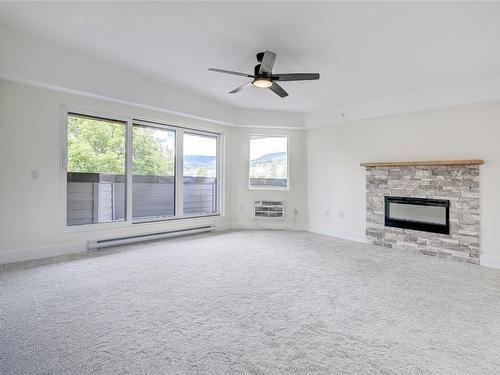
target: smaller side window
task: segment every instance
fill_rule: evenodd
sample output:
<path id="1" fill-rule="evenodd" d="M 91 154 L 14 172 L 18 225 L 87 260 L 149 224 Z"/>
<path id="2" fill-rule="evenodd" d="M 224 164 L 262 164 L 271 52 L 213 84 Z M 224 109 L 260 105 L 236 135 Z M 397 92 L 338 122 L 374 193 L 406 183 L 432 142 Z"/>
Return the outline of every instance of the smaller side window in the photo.
<path id="1" fill-rule="evenodd" d="M 257 135 L 252 135 L 250 139 L 250 154 L 249 177 L 249 188 L 289 189 L 288 168 L 288 136 Z"/>

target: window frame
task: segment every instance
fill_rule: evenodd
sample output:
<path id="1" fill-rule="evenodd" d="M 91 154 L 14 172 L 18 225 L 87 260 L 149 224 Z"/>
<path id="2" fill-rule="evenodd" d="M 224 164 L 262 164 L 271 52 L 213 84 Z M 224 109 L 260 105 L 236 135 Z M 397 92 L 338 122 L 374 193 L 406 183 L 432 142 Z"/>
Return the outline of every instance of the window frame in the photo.
<path id="1" fill-rule="evenodd" d="M 253 133 L 249 135 L 248 142 L 248 153 L 249 157 L 248 164 L 248 178 L 247 178 L 249 190 L 260 190 L 283 191 L 289 191 L 291 184 L 291 168 L 290 145 L 290 134 L 271 134 Z M 275 186 L 277 187 L 263 185 L 257 186 L 253 186 L 250 184 L 251 156 L 251 143 L 252 137 L 269 137 L 282 138 L 286 138 L 287 146 L 287 185 L 284 187 Z"/>
<path id="2" fill-rule="evenodd" d="M 182 181 L 180 181 L 180 185 L 182 185 L 182 190 L 179 190 L 179 201 L 182 201 L 182 210 L 184 218 L 192 218 L 210 216 L 217 216 L 220 212 L 220 206 L 222 197 L 221 194 L 221 180 L 220 176 L 221 172 L 220 168 L 221 164 L 221 158 L 220 154 L 221 144 L 221 135 L 216 133 L 215 133 L 186 128 L 182 130 L 182 139 L 184 139 L 184 133 L 190 134 L 212 138 L 215 137 L 216 139 L 216 171 L 217 193 L 216 199 L 217 209 L 216 213 L 202 214 L 185 214 L 184 211 L 184 162 L 184 154 L 182 149 L 182 157 L 180 161 L 182 172 Z M 183 140 L 182 142 L 182 148 L 183 146 Z M 176 198 L 177 201 L 177 195 Z"/>
<path id="3" fill-rule="evenodd" d="M 60 156 L 59 160 L 60 176 L 60 215 L 62 232 L 71 232 L 101 230 L 107 230 L 115 228 L 131 227 L 137 224 L 151 224 L 161 222 L 179 221 L 193 219 L 224 216 L 224 192 L 223 187 L 224 167 L 224 132 L 212 131 L 178 125 L 174 125 L 161 121 L 155 121 L 118 113 L 99 110 L 84 106 L 61 104 L 60 113 Z M 74 114 L 123 122 L 126 126 L 125 155 L 125 213 L 125 219 L 121 221 L 75 225 L 67 225 L 67 181 L 68 147 L 67 137 L 68 123 L 67 119 L 69 114 Z M 175 156 L 174 160 L 175 176 L 175 215 L 167 217 L 158 217 L 151 219 L 132 219 L 132 186 L 133 167 L 132 132 L 134 124 L 168 130 L 175 131 Z M 183 151 L 182 147 L 184 131 L 191 133 L 216 137 L 217 151 L 216 155 L 217 165 L 217 212 L 209 214 L 189 215 L 183 215 Z"/>
<path id="4" fill-rule="evenodd" d="M 176 128 L 172 126 L 168 125 L 162 125 L 155 123 L 149 123 L 133 119 L 131 127 L 131 145 L 130 149 L 131 157 L 131 177 L 130 184 L 131 195 L 133 195 L 133 129 L 134 125 L 145 127 L 156 128 L 161 130 L 165 130 L 174 132 L 174 215 L 170 216 L 147 217 L 137 218 L 134 219 L 133 215 L 132 198 L 131 201 L 131 209 L 130 207 L 131 215 L 130 219 L 132 224 L 163 221 L 181 218 L 181 216 L 177 214 L 179 213 L 177 199 L 177 172 L 177 157 L 178 133 Z"/>

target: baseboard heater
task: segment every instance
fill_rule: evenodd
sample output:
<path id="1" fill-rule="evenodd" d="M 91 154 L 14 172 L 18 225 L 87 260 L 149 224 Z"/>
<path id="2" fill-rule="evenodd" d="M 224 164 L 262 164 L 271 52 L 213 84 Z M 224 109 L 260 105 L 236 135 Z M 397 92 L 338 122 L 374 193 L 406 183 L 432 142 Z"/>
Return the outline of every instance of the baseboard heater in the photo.
<path id="1" fill-rule="evenodd" d="M 142 242 L 160 239 L 180 236 L 214 231 L 216 227 L 212 226 L 202 226 L 190 228 L 168 231 L 159 232 L 120 237 L 91 241 L 88 242 L 88 250 L 93 250 L 105 247 L 107 247 L 128 244 L 133 243 Z"/>

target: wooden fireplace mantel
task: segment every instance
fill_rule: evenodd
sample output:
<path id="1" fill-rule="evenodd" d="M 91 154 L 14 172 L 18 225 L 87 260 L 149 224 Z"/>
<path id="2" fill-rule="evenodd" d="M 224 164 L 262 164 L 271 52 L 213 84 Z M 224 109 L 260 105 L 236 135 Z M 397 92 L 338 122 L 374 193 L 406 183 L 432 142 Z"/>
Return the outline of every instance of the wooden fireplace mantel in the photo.
<path id="1" fill-rule="evenodd" d="M 360 163 L 360 166 L 367 167 L 391 167 L 414 166 L 429 166 L 464 165 L 480 165 L 484 164 L 484 161 L 480 159 L 471 159 L 469 160 L 440 160 L 418 161 L 405 161 L 383 162 L 366 162 Z"/>

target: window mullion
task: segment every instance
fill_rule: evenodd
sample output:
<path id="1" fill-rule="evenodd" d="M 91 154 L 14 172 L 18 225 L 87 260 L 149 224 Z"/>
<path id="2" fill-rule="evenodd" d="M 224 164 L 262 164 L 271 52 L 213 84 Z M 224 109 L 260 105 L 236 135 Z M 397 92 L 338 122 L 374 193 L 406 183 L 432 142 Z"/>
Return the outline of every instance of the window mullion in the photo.
<path id="1" fill-rule="evenodd" d="M 222 153 L 221 136 L 217 136 L 217 140 L 216 147 L 217 147 L 216 154 L 216 167 L 217 189 L 217 201 L 216 212 L 223 214 L 223 205 L 222 201 L 223 197 L 222 190 L 222 179 L 221 177 L 223 173 L 222 170 Z"/>
<path id="2" fill-rule="evenodd" d="M 178 129 L 176 132 L 175 162 L 175 216 L 180 217 L 184 216 L 183 202 L 184 192 L 183 159 L 183 148 L 184 130 Z"/>
<path id="3" fill-rule="evenodd" d="M 133 196 L 132 192 L 133 172 L 133 168 L 132 135 L 132 127 L 133 125 L 131 117 L 127 122 L 126 141 L 126 183 L 125 187 L 126 195 L 126 221 L 130 223 L 132 222 L 132 212 Z"/>

